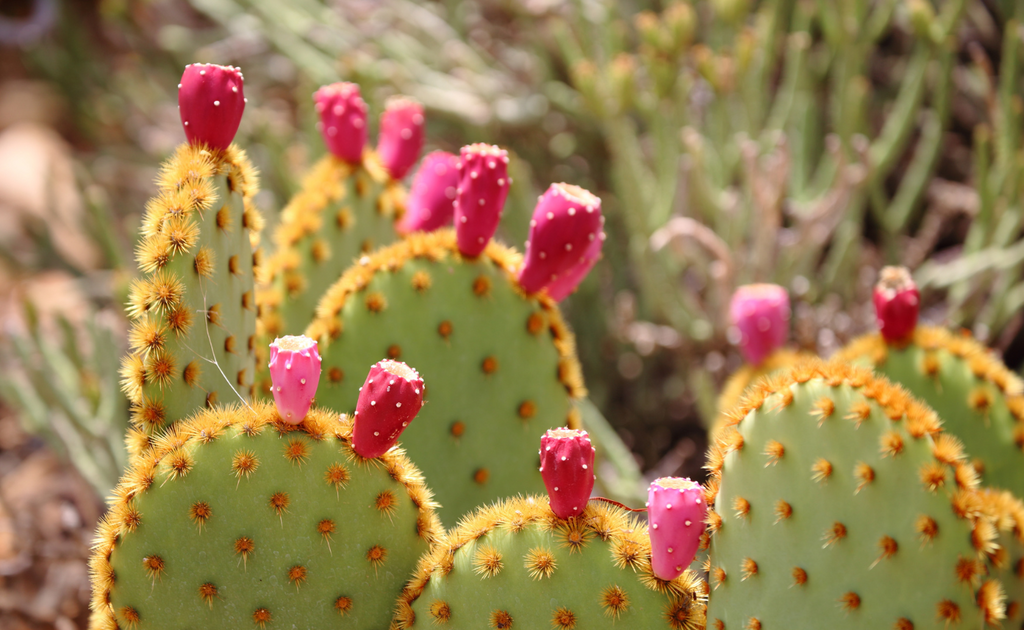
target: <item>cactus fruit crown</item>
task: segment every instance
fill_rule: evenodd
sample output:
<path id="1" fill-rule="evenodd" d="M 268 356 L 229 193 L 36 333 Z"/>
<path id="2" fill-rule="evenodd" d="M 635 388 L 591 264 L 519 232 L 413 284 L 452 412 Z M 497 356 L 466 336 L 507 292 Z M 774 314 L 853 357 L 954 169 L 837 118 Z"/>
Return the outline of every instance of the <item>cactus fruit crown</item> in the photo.
<path id="1" fill-rule="evenodd" d="M 202 411 L 156 438 L 151 457 L 137 458 L 114 491 L 109 511 L 100 524 L 90 563 L 93 586 L 91 630 L 134 628 L 181 627 L 274 627 L 293 623 L 298 627 L 324 627 L 345 616 L 345 627 L 376 629 L 388 623 L 394 602 L 419 558 L 443 534 L 431 495 L 420 474 L 399 449 L 375 459 L 361 458 L 351 447 L 352 423 L 346 416 L 315 408 L 297 426 L 284 422 L 270 403 L 254 403 L 252 409 L 240 405 Z"/>
<path id="2" fill-rule="evenodd" d="M 403 630 L 414 627 L 495 628 L 622 628 L 696 630 L 705 628 L 706 582 L 689 570 L 670 582 L 659 578 L 652 572 L 650 543 L 646 525 L 621 508 L 601 502 L 590 502 L 580 516 L 561 520 L 551 510 L 545 497 L 527 496 L 503 500 L 468 515 L 420 560 L 416 573 L 401 596 L 391 630 Z"/>
<path id="3" fill-rule="evenodd" d="M 997 579 L 985 579 L 985 561 L 997 552 L 995 523 L 978 508 L 982 501 L 977 475 L 956 438 L 943 433 L 936 413 L 903 390 L 863 368 L 837 361 L 809 360 L 778 376 L 767 378 L 750 388 L 709 454 L 708 525 L 711 536 L 710 574 L 714 592 L 708 613 L 715 627 L 771 627 L 797 618 L 815 620 L 814 627 L 857 628 L 896 624 L 898 628 L 927 627 L 936 617 L 942 625 L 962 620 L 997 623 L 1004 615 L 1002 586 Z M 927 581 L 923 583 L 906 580 L 908 570 Z M 806 544 L 817 537 L 824 545 Z"/>

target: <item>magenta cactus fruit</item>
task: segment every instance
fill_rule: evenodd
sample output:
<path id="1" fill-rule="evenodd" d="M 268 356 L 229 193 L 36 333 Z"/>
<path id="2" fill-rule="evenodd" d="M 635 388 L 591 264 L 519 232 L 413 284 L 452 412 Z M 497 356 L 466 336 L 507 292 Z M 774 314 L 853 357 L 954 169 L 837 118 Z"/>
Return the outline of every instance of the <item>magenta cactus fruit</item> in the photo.
<path id="1" fill-rule="evenodd" d="M 415 417 L 423 404 L 424 383 L 418 372 L 402 362 L 383 359 L 372 367 L 364 384 L 360 389 L 354 420 L 352 447 L 363 458 L 373 458 L 384 454 L 394 445 L 402 432 Z"/>
<path id="2" fill-rule="evenodd" d="M 734 294 L 730 306 L 730 318 L 739 335 L 738 342 L 741 352 L 749 363 L 756 366 L 766 359 L 773 351 L 784 345 L 788 337 L 790 314 L 790 304 L 788 294 L 783 287 L 772 284 L 741 285 Z"/>
<path id="3" fill-rule="evenodd" d="M 188 142 L 192 144 L 203 144 L 212 149 L 221 150 L 227 149 L 236 135 L 246 102 L 243 90 L 243 76 L 239 68 L 209 64 L 189 64 L 185 69 L 178 87 L 179 113 Z"/>
<path id="4" fill-rule="evenodd" d="M 549 495 L 550 506 L 555 515 L 562 519 L 566 519 L 582 513 L 589 499 L 595 482 L 594 465 L 595 450 L 586 431 L 561 428 L 546 431 L 541 439 L 540 460 L 541 464 L 540 471 Z"/>
<path id="5" fill-rule="evenodd" d="M 317 390 L 321 372 L 321 358 L 318 353 L 316 341 L 303 335 L 277 338 L 270 346 L 270 360 L 269 365 L 272 381 L 272 392 L 276 407 L 283 421 L 293 425 L 298 424 L 305 418 Z"/>
<path id="6" fill-rule="evenodd" d="M 479 143 L 461 148 L 459 165 L 460 181 L 456 196 L 454 216 L 458 248 L 462 254 L 471 257 L 479 256 L 496 230 L 511 182 L 507 174 L 508 158 L 506 151 L 496 146 Z"/>
<path id="7" fill-rule="evenodd" d="M 320 87 L 314 95 L 315 107 L 320 117 L 317 127 L 321 134 L 329 151 L 339 159 L 352 163 L 360 163 L 367 140 L 367 106 L 361 97 L 358 85 L 346 82 L 339 82 Z"/>
<path id="8" fill-rule="evenodd" d="M 885 341 L 889 343 L 899 343 L 907 341 L 912 335 L 918 320 L 920 301 L 919 291 L 908 270 L 903 267 L 888 266 L 882 269 L 878 282 L 873 290 L 873 300 L 880 332 Z"/>
<path id="9" fill-rule="evenodd" d="M 583 188 L 563 183 L 553 184 L 539 199 L 530 224 L 530 230 L 523 267 L 519 276 L 520 285 L 529 293 L 535 293 L 549 286 L 567 274 L 579 277 L 569 286 L 564 282 L 559 288 L 559 292 L 568 295 L 584 277 L 589 268 L 582 269 L 580 265 L 587 266 L 589 251 L 592 266 L 600 253 L 603 219 L 600 199 Z M 596 245 L 596 252 L 590 249 Z"/>
<path id="10" fill-rule="evenodd" d="M 413 180 L 406 202 L 406 211 L 396 227 L 400 233 L 407 234 L 416 231 L 431 231 L 441 228 L 452 220 L 457 189 L 459 185 L 458 157 L 450 153 L 436 150 L 425 157 Z"/>
<path id="11" fill-rule="evenodd" d="M 602 245 L 605 239 L 605 234 L 602 230 L 599 237 L 590 243 L 578 263 L 565 272 L 561 274 L 546 287 L 549 296 L 556 301 L 561 301 L 573 293 L 600 258 Z"/>
<path id="12" fill-rule="evenodd" d="M 385 111 L 382 116 L 377 151 L 383 165 L 393 179 L 402 179 L 418 160 L 424 144 L 424 111 L 421 104 L 406 97 L 391 97 L 385 104 Z"/>
<path id="13" fill-rule="evenodd" d="M 666 477 L 655 480 L 649 487 L 648 502 L 649 530 L 652 552 L 652 568 L 655 575 L 662 580 L 670 581 L 679 576 L 693 560 L 700 543 L 700 538 L 706 528 L 707 506 L 702 485 L 687 478 Z"/>

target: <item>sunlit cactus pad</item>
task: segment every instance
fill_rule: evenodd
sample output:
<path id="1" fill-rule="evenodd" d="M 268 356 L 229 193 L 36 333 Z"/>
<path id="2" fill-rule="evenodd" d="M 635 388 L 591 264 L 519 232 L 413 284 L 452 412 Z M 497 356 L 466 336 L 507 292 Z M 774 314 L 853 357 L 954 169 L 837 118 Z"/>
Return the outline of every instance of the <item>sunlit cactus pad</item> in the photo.
<path id="1" fill-rule="evenodd" d="M 718 413 L 710 432 L 712 439 L 728 424 L 728 413 L 741 403 L 744 392 L 761 378 L 775 374 L 790 368 L 802 360 L 814 356 L 785 348 L 781 348 L 771 353 L 763 362 L 758 365 L 745 364 L 730 376 L 724 385 L 717 401 Z"/>
<path id="2" fill-rule="evenodd" d="M 129 335 L 131 352 L 122 363 L 122 384 L 132 406 L 132 420 L 141 433 L 151 434 L 205 407 L 250 396 L 255 372 L 255 322 L 254 269 L 258 261 L 257 243 L 263 220 L 251 203 L 257 189 L 256 176 L 244 153 L 233 145 L 224 151 L 210 151 L 195 145 L 182 145 L 163 167 L 158 179 L 159 193 L 147 206 L 136 258 L 144 275 L 132 285 L 127 309 L 133 325 Z"/>
<path id="3" fill-rule="evenodd" d="M 419 473 L 397 448 L 377 459 L 361 459 L 350 449 L 351 423 L 343 416 L 315 408 L 300 425 L 285 425 L 271 405 L 257 404 L 253 410 L 240 406 L 200 413 L 157 440 L 152 455 L 136 463 L 117 487 L 110 512 L 101 525 L 91 563 L 93 576 L 92 629 L 289 628 L 360 628 L 375 630 L 387 626 L 395 602 L 418 560 L 441 531 L 430 495 Z"/>
<path id="4" fill-rule="evenodd" d="M 623 628 L 694 630 L 705 628 L 706 583 L 689 570 L 670 582 L 658 579 L 651 571 L 651 549 L 646 525 L 619 507 L 592 501 L 581 516 L 566 520 L 554 516 L 545 497 L 528 497 L 505 500 L 467 516 L 420 564 L 416 576 L 402 596 L 391 630 L 440 627 L 455 630 L 494 628 L 506 630 L 553 628 L 557 630 Z"/>
<path id="5" fill-rule="evenodd" d="M 963 441 L 966 452 L 985 484 L 1009 490 L 1024 497 L 1024 383 L 1010 371 L 986 348 L 968 336 L 955 334 L 943 328 L 917 326 L 909 343 L 901 346 L 886 343 L 878 333 L 856 339 L 836 356 L 843 360 L 868 365 L 878 373 L 902 385 L 934 409 L 943 420 L 943 429 Z"/>
<path id="6" fill-rule="evenodd" d="M 992 519 L 981 514 L 977 478 L 955 437 L 942 433 L 937 415 L 900 388 L 846 363 L 813 361 L 799 365 L 781 377 L 763 381 L 732 414 L 734 430 L 724 432 L 709 459 L 714 512 L 709 515 L 711 535 L 709 625 L 713 628 L 944 628 L 956 622 L 975 629 L 1001 618 L 1004 610 L 1001 583 L 986 577 L 985 561 L 998 535 Z"/>
<path id="7" fill-rule="evenodd" d="M 320 404 L 340 408 L 354 408 L 364 372 L 382 357 L 396 358 L 416 367 L 427 385 L 426 403 L 401 440 L 436 492 L 443 520 L 451 523 L 473 508 L 503 496 L 544 489 L 537 464 L 537 438 L 547 429 L 561 426 L 580 427 L 571 402 L 584 394 L 573 340 L 556 304 L 545 295 L 527 296 L 516 284 L 513 274 L 522 260 L 517 253 L 491 241 L 478 259 L 468 259 L 459 255 L 452 230 L 416 234 L 360 260 L 329 290 L 319 305 L 318 316 L 305 334 L 320 341 L 324 376 L 317 398 Z"/>

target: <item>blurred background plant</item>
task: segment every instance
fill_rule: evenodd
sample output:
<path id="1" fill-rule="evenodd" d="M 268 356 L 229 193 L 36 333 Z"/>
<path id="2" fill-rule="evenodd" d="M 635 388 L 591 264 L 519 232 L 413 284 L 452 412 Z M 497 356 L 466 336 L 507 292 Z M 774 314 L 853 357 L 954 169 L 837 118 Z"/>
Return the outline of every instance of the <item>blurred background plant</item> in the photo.
<path id="1" fill-rule="evenodd" d="M 551 180 L 578 183 L 602 195 L 609 226 L 604 261 L 565 306 L 577 335 L 591 397 L 624 438 L 648 476 L 700 473 L 717 388 L 741 360 L 730 344 L 727 304 L 735 286 L 760 280 L 784 285 L 794 298 L 793 338 L 799 347 L 825 355 L 872 324 L 869 290 L 882 264 L 907 264 L 923 290 L 925 319 L 969 328 L 1018 370 L 1024 359 L 1024 261 L 1021 130 L 1022 96 L 1020 5 L 1010 0 L 705 0 L 701 1 L 411 0 L 91 0 L 14 0 L 0 4 L 0 311 L 4 325 L 0 347 L 5 382 L 0 420 L 0 472 L 9 480 L 39 448 L 38 438 L 3 438 L 27 430 L 72 460 L 100 493 L 117 478 L 125 414 L 113 367 L 124 348 L 123 296 L 132 272 L 135 233 L 159 163 L 181 139 L 174 88 L 185 62 L 205 61 L 242 66 L 249 104 L 238 139 L 262 172 L 261 206 L 271 226 L 307 166 L 322 153 L 310 96 L 319 84 L 356 80 L 376 114 L 389 94 L 410 94 L 428 107 L 428 150 L 484 141 L 504 145 L 515 155 L 504 237 L 522 244 L 535 198 Z M 0 621 L 39 622 L 45 605 L 25 613 L 24 598 L 0 599 Z M 4 559 L 35 553 L 0 527 L 0 575 L 14 575 Z M 78 623 L 80 613 L 56 607 L 45 623 Z M 23 510 L 6 499 L 0 524 Z"/>

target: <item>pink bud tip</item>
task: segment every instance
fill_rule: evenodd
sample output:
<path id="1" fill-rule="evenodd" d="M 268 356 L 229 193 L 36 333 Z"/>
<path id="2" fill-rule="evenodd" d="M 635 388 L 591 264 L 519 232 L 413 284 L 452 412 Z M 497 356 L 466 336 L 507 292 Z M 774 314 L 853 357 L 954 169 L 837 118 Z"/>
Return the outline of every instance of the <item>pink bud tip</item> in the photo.
<path id="1" fill-rule="evenodd" d="M 450 153 L 436 150 L 425 157 L 413 180 L 406 204 L 406 211 L 396 227 L 400 233 L 407 234 L 416 231 L 432 231 L 440 228 L 452 221 L 457 188 L 459 184 L 458 157 Z"/>
<path id="2" fill-rule="evenodd" d="M 525 291 L 532 294 L 548 287 L 551 297 L 559 300 L 569 295 L 586 275 L 599 258 L 604 235 L 602 231 L 603 221 L 600 199 L 584 189 L 568 184 L 560 183 L 551 185 L 539 200 L 532 217 L 524 264 L 519 276 L 519 282 Z"/>
<path id="3" fill-rule="evenodd" d="M 590 497 L 595 482 L 594 459 L 594 449 L 586 431 L 561 428 L 549 430 L 542 436 L 540 454 L 541 474 L 549 495 L 551 509 L 558 518 L 565 519 L 582 514 Z"/>
<path id="4" fill-rule="evenodd" d="M 693 561 L 706 525 L 707 507 L 702 486 L 686 478 L 665 477 L 655 480 L 649 487 L 648 501 L 649 531 L 652 550 L 652 570 L 658 578 L 668 581 L 677 578 Z"/>
<path id="5" fill-rule="evenodd" d="M 454 217 L 458 248 L 463 255 L 475 257 L 481 254 L 496 230 L 511 182 L 507 175 L 508 157 L 506 151 L 496 146 L 480 143 L 462 147 L 459 164 L 460 181 L 456 194 Z"/>
<path id="6" fill-rule="evenodd" d="M 881 333 L 886 342 L 891 343 L 903 342 L 910 338 L 917 324 L 920 304 L 920 293 L 907 268 L 890 266 L 882 269 L 879 280 L 873 291 L 873 300 Z"/>
<path id="7" fill-rule="evenodd" d="M 771 284 L 755 284 L 738 287 L 734 294 L 730 306 L 730 318 L 739 335 L 738 343 L 742 354 L 751 365 L 758 365 L 763 361 L 775 350 L 785 344 L 788 336 L 790 315 L 790 304 L 788 294 L 783 287 Z"/>
<path id="8" fill-rule="evenodd" d="M 178 94 L 179 112 L 187 139 L 191 144 L 204 144 L 213 149 L 224 150 L 230 145 L 237 131 L 244 109 L 243 76 L 239 68 L 207 64 L 191 64 L 186 67 L 179 84 Z"/>
<path id="9" fill-rule="evenodd" d="M 315 107 L 320 117 L 320 121 L 317 126 L 329 151 L 338 158 L 347 162 L 356 163 L 361 162 L 363 150 L 367 141 L 367 107 L 360 94 L 359 86 L 353 83 L 339 82 L 319 88 L 314 95 Z"/>
<path id="10" fill-rule="evenodd" d="M 355 413 L 352 446 L 356 453 L 365 458 L 379 457 L 393 447 L 401 433 L 415 417 L 423 404 L 424 383 L 417 372 L 404 363 L 391 360 L 382 360 L 372 367 L 360 392 Z"/>
<path id="11" fill-rule="evenodd" d="M 377 150 L 382 163 L 393 179 L 402 179 L 418 160 L 424 144 L 424 110 L 420 103 L 405 97 L 392 97 L 385 102 L 385 111 L 381 119 L 381 126 Z"/>
<path id="12" fill-rule="evenodd" d="M 290 424 L 299 424 L 305 418 L 317 390 L 321 372 L 321 359 L 317 350 L 317 342 L 305 336 L 286 336 L 276 339 L 270 346 L 270 360 L 269 365 L 272 381 L 272 391 L 276 407 L 282 420 Z"/>

